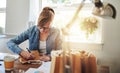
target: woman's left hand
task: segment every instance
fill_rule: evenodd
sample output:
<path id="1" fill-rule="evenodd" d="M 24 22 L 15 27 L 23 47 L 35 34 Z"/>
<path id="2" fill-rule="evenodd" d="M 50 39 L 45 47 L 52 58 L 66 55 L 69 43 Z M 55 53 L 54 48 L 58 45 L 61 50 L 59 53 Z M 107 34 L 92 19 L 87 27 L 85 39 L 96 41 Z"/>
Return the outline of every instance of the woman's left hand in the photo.
<path id="1" fill-rule="evenodd" d="M 51 56 L 43 55 L 41 57 L 40 55 L 40 60 L 43 61 L 47 62 L 48 60 L 49 62 L 51 58 L 49 57 Z"/>

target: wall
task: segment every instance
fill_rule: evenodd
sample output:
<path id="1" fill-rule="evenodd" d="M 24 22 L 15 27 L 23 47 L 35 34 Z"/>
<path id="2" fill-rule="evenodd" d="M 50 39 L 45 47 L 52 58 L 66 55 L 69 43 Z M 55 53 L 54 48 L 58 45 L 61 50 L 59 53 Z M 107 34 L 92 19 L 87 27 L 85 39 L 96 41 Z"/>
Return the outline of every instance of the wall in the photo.
<path id="1" fill-rule="evenodd" d="M 13 34 L 17 34 L 25 30 L 27 27 L 28 22 L 29 18 L 29 0 L 7 0 L 7 4 L 6 17 L 6 26 L 5 33 Z"/>
<path id="2" fill-rule="evenodd" d="M 103 52 L 99 55 L 103 55 L 102 56 L 101 58 L 105 59 L 113 63 L 111 67 L 112 70 L 111 73 L 120 73 L 120 68 L 119 70 L 120 66 L 120 56 L 119 58 L 120 50 L 120 32 L 119 34 L 120 28 L 120 16 L 119 18 L 120 14 L 120 7 L 119 9 L 120 5 L 120 4 L 117 3 L 120 3 L 120 1 L 118 0 L 113 0 L 115 1 L 111 0 L 106 0 L 104 1 L 109 2 L 114 5 L 117 10 L 117 14 L 116 19 L 105 19 L 103 20 L 104 30 L 104 41 Z"/>

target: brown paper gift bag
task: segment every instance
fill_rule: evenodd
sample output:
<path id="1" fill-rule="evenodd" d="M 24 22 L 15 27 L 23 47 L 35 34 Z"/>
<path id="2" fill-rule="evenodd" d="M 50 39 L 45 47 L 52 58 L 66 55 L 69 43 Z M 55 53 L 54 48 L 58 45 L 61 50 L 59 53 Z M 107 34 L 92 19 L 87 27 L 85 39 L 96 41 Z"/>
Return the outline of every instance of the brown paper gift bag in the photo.
<path id="1" fill-rule="evenodd" d="M 60 56 L 55 56 L 53 57 L 52 58 L 51 71 L 50 73 L 63 73 L 63 59 L 62 58 L 64 57 Z"/>
<path id="2" fill-rule="evenodd" d="M 96 58 L 93 54 L 89 54 L 84 52 L 85 53 L 80 52 L 78 53 L 73 53 L 70 55 L 71 59 L 70 58 L 72 65 L 71 63 L 71 68 L 72 70 L 70 71 L 73 71 L 69 73 L 97 73 L 97 71 Z M 63 56 L 61 55 L 56 55 L 58 56 L 53 56 L 52 59 L 51 73 L 64 73 L 65 72 L 64 69 L 64 64 L 66 63 L 62 63 L 67 61 L 63 61 Z"/>

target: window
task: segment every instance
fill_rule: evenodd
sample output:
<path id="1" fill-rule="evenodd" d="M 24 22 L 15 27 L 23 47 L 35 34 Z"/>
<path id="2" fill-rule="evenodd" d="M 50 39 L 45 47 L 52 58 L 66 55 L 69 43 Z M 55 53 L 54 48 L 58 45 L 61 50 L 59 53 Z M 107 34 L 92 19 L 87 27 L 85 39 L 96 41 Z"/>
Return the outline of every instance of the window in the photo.
<path id="1" fill-rule="evenodd" d="M 4 33 L 5 27 L 6 15 L 6 0 L 0 0 L 0 33 Z"/>
<path id="2" fill-rule="evenodd" d="M 85 3 L 85 4 L 80 12 L 78 17 L 76 21 L 74 23 L 69 32 L 71 33 L 71 34 L 65 37 L 65 41 L 79 42 L 84 43 L 102 43 L 102 25 L 101 23 L 102 19 L 98 17 L 91 14 L 92 9 L 93 5 L 94 4 L 90 3 L 90 0 L 87 0 Z M 53 8 L 54 9 L 56 14 L 55 13 L 55 18 L 53 24 L 54 24 L 53 26 L 58 28 L 60 29 L 62 28 L 69 23 L 72 18 L 78 7 L 81 2 L 80 0 L 75 0 L 77 1 L 71 0 L 42 0 L 42 9 L 45 6 L 49 6 Z M 86 17 L 90 17 L 88 16 L 92 16 L 96 17 L 99 22 L 98 23 L 98 28 L 95 32 L 94 34 L 90 35 L 88 36 L 90 37 L 86 38 L 86 33 L 81 30 L 80 26 L 82 21 L 81 20 Z"/>

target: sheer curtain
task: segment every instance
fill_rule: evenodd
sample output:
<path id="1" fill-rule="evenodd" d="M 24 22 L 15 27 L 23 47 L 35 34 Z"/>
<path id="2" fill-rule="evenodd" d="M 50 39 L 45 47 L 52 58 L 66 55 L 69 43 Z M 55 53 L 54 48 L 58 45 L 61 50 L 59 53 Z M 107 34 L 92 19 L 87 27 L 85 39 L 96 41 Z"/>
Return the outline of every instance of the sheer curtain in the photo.
<path id="1" fill-rule="evenodd" d="M 5 29 L 6 16 L 6 0 L 0 0 L 0 33 L 4 33 Z"/>

